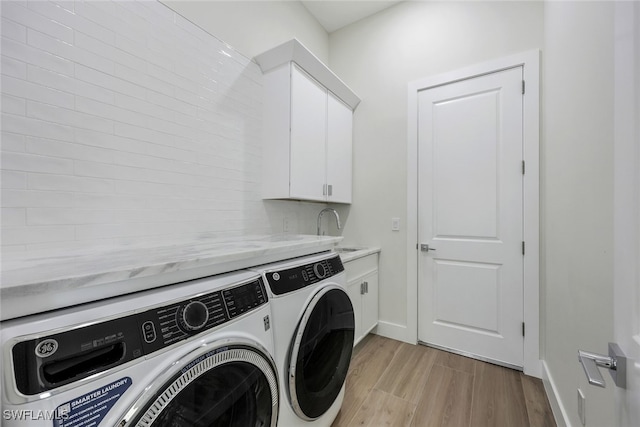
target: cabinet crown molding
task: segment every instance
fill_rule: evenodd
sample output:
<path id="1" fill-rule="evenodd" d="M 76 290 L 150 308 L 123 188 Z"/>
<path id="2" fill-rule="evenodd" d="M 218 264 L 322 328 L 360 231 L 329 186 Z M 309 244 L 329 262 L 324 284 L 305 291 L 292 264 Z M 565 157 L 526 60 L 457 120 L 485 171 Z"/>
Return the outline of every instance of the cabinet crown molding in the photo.
<path id="1" fill-rule="evenodd" d="M 293 39 L 258 55 L 254 58 L 264 73 L 288 62 L 294 62 L 301 68 L 338 97 L 353 110 L 360 102 L 360 98 L 337 76 L 321 61 L 301 43 L 297 39 Z"/>

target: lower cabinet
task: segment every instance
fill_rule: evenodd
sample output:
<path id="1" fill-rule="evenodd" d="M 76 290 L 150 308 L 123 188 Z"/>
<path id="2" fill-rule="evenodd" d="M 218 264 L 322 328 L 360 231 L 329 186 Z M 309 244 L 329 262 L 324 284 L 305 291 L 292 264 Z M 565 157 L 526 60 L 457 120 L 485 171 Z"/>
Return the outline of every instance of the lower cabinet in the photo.
<path id="1" fill-rule="evenodd" d="M 375 253 L 361 258 L 346 262 L 344 265 L 346 273 L 347 283 L 347 290 L 354 306 L 355 320 L 355 329 L 354 346 L 378 325 L 378 254 Z"/>

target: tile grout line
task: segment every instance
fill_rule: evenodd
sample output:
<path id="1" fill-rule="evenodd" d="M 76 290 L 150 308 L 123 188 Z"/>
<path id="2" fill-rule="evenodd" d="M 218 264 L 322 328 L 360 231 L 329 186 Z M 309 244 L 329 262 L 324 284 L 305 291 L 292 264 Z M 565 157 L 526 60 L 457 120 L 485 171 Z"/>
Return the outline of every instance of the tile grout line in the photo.
<path id="1" fill-rule="evenodd" d="M 475 383 L 477 378 L 478 363 L 474 363 L 474 373 L 472 374 L 473 380 L 472 378 L 471 391 L 471 400 L 470 405 L 469 420 L 468 427 L 472 427 L 473 414 L 474 408 L 475 387 Z"/>
<path id="2" fill-rule="evenodd" d="M 461 373 L 475 377 L 475 366 L 474 369 L 474 373 L 472 373 L 459 369 L 454 368 L 441 363 L 435 363 L 434 361 L 434 365 L 437 365 L 442 367 L 456 372 Z"/>
<path id="3" fill-rule="evenodd" d="M 425 378 L 424 383 L 421 388 L 419 394 L 422 399 L 423 396 L 428 382 L 431 376 L 433 371 L 433 367 L 436 365 L 435 360 L 436 357 L 437 359 L 437 354 L 434 353 L 433 357 L 434 359 L 430 366 L 429 371 Z M 415 417 L 416 419 L 416 414 L 418 409 L 419 403 L 418 404 L 414 404 L 415 408 L 414 412 L 411 418 L 409 425 L 415 425 L 414 423 Z"/>
<path id="4" fill-rule="evenodd" d="M 376 388 L 379 383 L 386 373 L 392 364 L 394 360 L 397 356 L 399 351 L 398 349 L 401 345 L 396 349 L 395 348 L 394 353 L 392 358 L 387 365 L 377 380 L 372 386 L 370 391 L 378 388 Z"/>
<path id="5" fill-rule="evenodd" d="M 344 425 L 345 427 L 349 427 L 356 416 L 359 412 L 362 406 L 367 399 L 368 399 L 370 392 L 368 392 L 364 398 L 362 402 L 353 412 L 353 415 L 347 420 L 346 421 Z"/>
<path id="6" fill-rule="evenodd" d="M 525 374 L 522 372 L 519 373 L 520 384 L 521 390 L 523 394 L 524 403 L 527 419 L 529 426 L 531 426 L 531 417 L 529 411 L 529 405 L 527 399 L 527 395 L 524 388 L 524 383 L 522 380 L 522 378 Z"/>
<path id="7" fill-rule="evenodd" d="M 349 420 L 346 420 L 345 426 L 350 426 L 352 422 L 355 418 L 364 404 L 370 397 L 371 393 L 380 380 L 384 375 L 384 374 L 397 354 L 397 350 L 396 350 L 389 364 L 385 368 L 376 382 L 371 387 L 367 392 L 359 406 L 353 411 L 353 414 Z M 364 346 L 359 352 L 364 350 Z M 345 391 L 346 394 L 346 388 Z"/>
<path id="8" fill-rule="evenodd" d="M 385 368 L 381 373 L 378 378 L 376 382 L 371 386 L 362 402 L 358 407 L 354 414 L 347 424 L 347 427 L 351 425 L 352 421 L 353 421 L 363 405 L 369 400 L 374 389 L 380 392 L 384 393 L 388 396 L 393 396 L 393 395 L 382 390 L 376 388 L 379 383 L 385 374 L 392 364 L 394 359 L 397 357 L 399 351 L 398 350 L 400 346 L 398 348 L 394 349 L 393 356 Z M 415 416 L 415 410 L 414 413 Z"/>

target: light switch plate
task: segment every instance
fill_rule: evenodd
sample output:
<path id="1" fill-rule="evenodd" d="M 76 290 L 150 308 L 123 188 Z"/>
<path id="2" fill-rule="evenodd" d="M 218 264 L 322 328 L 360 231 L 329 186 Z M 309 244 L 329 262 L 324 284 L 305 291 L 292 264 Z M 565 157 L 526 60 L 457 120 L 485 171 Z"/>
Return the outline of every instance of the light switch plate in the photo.
<path id="1" fill-rule="evenodd" d="M 400 218 L 392 218 L 392 228 L 391 226 L 392 231 L 399 231 L 400 229 Z"/>

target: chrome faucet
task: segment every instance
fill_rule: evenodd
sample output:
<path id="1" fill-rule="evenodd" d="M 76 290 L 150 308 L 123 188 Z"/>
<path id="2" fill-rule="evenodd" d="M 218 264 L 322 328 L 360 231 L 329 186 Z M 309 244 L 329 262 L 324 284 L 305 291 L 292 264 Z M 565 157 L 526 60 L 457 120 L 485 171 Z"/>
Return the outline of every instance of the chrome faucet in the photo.
<path id="1" fill-rule="evenodd" d="M 341 224 L 340 219 L 338 213 L 335 209 L 330 208 L 326 208 L 322 210 L 321 210 L 319 214 L 318 213 L 317 224 L 317 235 L 320 236 L 321 234 L 321 221 L 322 215 L 326 212 L 332 212 L 335 216 L 337 224 L 337 228 L 341 230 Z"/>

